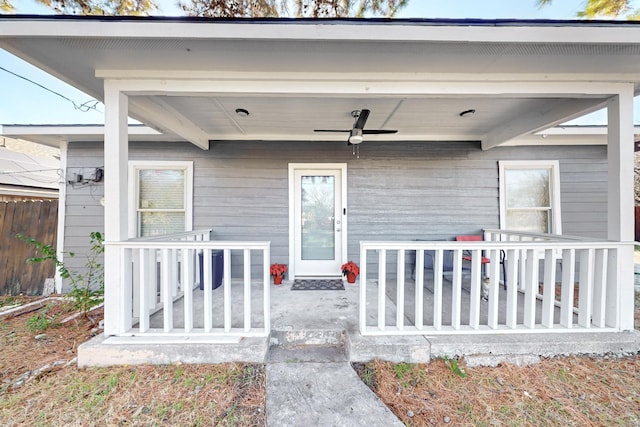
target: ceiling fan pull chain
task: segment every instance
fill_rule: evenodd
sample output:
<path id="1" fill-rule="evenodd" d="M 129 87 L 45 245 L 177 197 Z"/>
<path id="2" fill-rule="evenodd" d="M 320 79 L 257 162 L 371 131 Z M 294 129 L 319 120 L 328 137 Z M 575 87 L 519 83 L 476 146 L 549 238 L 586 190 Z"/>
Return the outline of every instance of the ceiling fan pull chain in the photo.
<path id="1" fill-rule="evenodd" d="M 357 159 L 361 158 L 360 157 L 359 152 L 359 145 L 356 146 Z"/>

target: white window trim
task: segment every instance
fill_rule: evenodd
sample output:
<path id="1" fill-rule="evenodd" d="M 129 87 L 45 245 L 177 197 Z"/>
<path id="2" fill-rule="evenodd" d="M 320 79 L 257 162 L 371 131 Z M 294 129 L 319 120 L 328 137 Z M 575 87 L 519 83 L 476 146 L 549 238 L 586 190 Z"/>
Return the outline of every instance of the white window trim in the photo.
<path id="1" fill-rule="evenodd" d="M 506 229 L 506 203 L 505 170 L 510 169 L 539 169 L 544 168 L 550 170 L 550 197 L 552 213 L 551 222 L 551 234 L 562 235 L 561 209 L 560 186 L 559 161 L 555 160 L 535 160 L 528 161 L 499 161 L 499 187 L 500 209 L 500 229 Z"/>
<path id="2" fill-rule="evenodd" d="M 138 198 L 137 171 L 143 169 L 173 169 L 171 170 L 181 169 L 185 171 L 185 185 L 186 187 L 184 196 L 185 210 L 185 231 L 193 231 L 193 161 L 129 161 L 129 180 L 128 203 L 129 207 L 128 230 L 129 239 L 137 237 L 137 202 Z"/>

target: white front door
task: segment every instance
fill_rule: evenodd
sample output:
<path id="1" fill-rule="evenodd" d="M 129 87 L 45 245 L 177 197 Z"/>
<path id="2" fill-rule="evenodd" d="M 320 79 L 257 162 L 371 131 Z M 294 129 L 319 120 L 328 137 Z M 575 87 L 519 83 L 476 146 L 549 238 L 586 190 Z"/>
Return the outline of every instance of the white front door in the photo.
<path id="1" fill-rule="evenodd" d="M 346 212 L 343 208 L 346 204 L 344 198 L 346 194 L 344 187 L 346 165 L 300 164 L 290 166 L 290 199 L 292 203 L 290 208 L 292 235 L 293 251 L 293 276 L 337 276 L 341 274 L 340 267 L 343 262 L 343 256 L 346 252 Z"/>

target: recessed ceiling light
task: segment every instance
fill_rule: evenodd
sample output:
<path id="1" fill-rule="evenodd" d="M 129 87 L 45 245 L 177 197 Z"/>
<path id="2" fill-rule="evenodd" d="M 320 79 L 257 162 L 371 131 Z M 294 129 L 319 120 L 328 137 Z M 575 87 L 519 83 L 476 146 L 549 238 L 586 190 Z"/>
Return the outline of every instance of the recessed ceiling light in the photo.
<path id="1" fill-rule="evenodd" d="M 469 109 L 464 111 L 463 111 L 459 113 L 459 116 L 462 117 L 469 117 L 475 114 L 476 110 L 474 109 Z"/>
<path id="2" fill-rule="evenodd" d="M 243 108 L 238 108 L 235 110 L 236 114 L 237 114 L 242 117 L 246 117 L 250 115 L 249 111 Z"/>

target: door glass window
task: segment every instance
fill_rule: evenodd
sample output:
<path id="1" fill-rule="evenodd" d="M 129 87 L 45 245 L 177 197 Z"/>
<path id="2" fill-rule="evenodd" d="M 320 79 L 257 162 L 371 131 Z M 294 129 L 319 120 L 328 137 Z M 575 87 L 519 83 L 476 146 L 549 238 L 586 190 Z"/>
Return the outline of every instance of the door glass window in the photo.
<path id="1" fill-rule="evenodd" d="M 335 260 L 334 214 L 335 210 L 335 176 L 301 176 L 301 183 L 301 255 L 303 260 Z"/>

